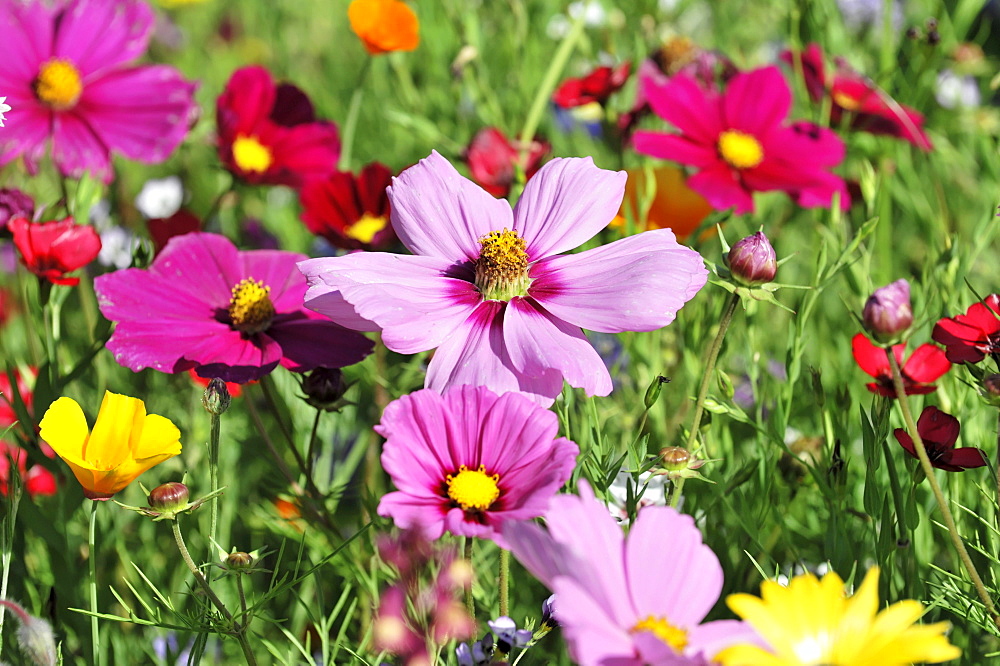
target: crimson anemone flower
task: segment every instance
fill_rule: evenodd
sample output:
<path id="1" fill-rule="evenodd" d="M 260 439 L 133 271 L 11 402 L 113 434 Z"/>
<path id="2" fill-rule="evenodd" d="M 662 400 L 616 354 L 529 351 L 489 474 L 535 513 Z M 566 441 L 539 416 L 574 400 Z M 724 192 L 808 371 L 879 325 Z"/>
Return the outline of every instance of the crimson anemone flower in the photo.
<path id="1" fill-rule="evenodd" d="M 723 93 L 707 90 L 691 77 L 680 73 L 661 86 L 651 79 L 644 80 L 644 90 L 655 113 L 678 129 L 680 134 L 645 131 L 636 132 L 632 141 L 638 152 L 692 166 L 699 171 L 688 180 L 689 187 L 701 194 L 718 210 L 734 207 L 739 215 L 754 210 L 753 191 L 785 191 L 800 205 L 806 207 L 830 207 L 835 193 L 840 193 L 840 205 L 846 209 L 851 201 L 844 181 L 827 170 L 842 162 L 845 152 L 844 143 L 830 130 L 807 122 L 785 123 L 791 104 L 791 91 L 777 67 L 772 66 L 734 75 Z"/>
<path id="2" fill-rule="evenodd" d="M 372 342 L 359 333 L 347 330 L 301 307 L 307 285 L 295 265 L 306 257 L 295 253 L 275 250 L 240 251 L 224 236 L 198 232 L 172 238 L 148 269 L 126 269 L 97 277 L 95 286 L 102 314 L 118 324 L 107 346 L 119 363 L 135 372 L 148 367 L 170 374 L 194 368 L 199 376 L 239 383 L 260 379 L 280 364 L 292 371 L 303 372 L 319 367 L 341 367 L 361 361 L 372 350 Z"/>
<path id="3" fill-rule="evenodd" d="M 616 68 L 605 66 L 597 67 L 585 76 L 580 78 L 568 78 L 557 88 L 552 97 L 552 101 L 558 106 L 565 109 L 577 107 L 593 103 L 605 104 L 610 96 L 625 85 L 631 70 L 631 62 L 626 62 Z"/>
<path id="4" fill-rule="evenodd" d="M 329 122 L 316 120 L 312 103 L 300 89 L 290 83 L 276 85 L 269 72 L 260 65 L 236 69 L 217 101 L 218 151 L 220 159 L 228 170 L 244 181 L 253 184 L 285 185 L 299 187 L 311 178 L 323 178 L 335 170 L 340 151 L 340 143 L 336 126 Z"/>
<path id="5" fill-rule="evenodd" d="M 428 538 L 436 539 L 446 531 L 456 535 L 491 539 L 506 548 L 500 530 L 507 521 L 528 520 L 544 515 L 550 500 L 571 475 L 579 449 L 571 440 L 557 437 L 558 417 L 523 395 L 512 391 L 499 396 L 482 386 L 460 386 L 441 395 L 425 388 L 389 404 L 376 431 L 385 438 L 381 462 L 398 490 L 382 497 L 377 513 L 393 518 L 398 528 L 419 528 Z"/>
<path id="6" fill-rule="evenodd" d="M 950 369 L 951 363 L 940 348 L 930 344 L 923 344 L 916 348 L 904 364 L 903 357 L 906 345 L 901 344 L 891 346 L 896 359 L 900 366 L 906 395 L 925 394 L 935 391 L 937 387 L 932 384 Z M 859 367 L 866 373 L 875 378 L 875 382 L 867 384 L 867 388 L 873 393 L 892 398 L 896 398 L 888 355 L 885 349 L 874 344 L 862 333 L 857 333 L 852 340 L 853 355 Z"/>
<path id="7" fill-rule="evenodd" d="M 13 235 L 13 241 L 20 253 L 22 263 L 33 273 L 53 284 L 75 286 L 80 282 L 78 277 L 66 277 L 66 273 L 79 269 L 96 259 L 101 249 L 101 240 L 95 229 L 89 226 L 75 224 L 72 218 L 68 217 L 62 220 L 31 224 L 26 218 L 15 218 L 8 223 L 8 228 Z"/>
<path id="8" fill-rule="evenodd" d="M 114 151 L 144 163 L 164 162 L 186 135 L 197 108 L 192 97 L 197 84 L 187 82 L 175 68 L 161 65 L 129 66 L 145 52 L 156 20 L 151 7 L 137 0 L 72 0 L 52 3 L 36 0 L 29 2 L 0 2 L 0 24 L 3 28 L 4 47 L 0 65 L 0 89 L 17 112 L 10 115 L 5 131 L 0 134 L 0 166 L 23 154 L 28 171 L 35 173 L 51 139 L 53 160 L 62 175 L 76 178 L 87 172 L 109 183 L 113 176 L 110 153 Z"/>
<path id="9" fill-rule="evenodd" d="M 933 406 L 926 406 L 917 421 L 917 430 L 924 445 L 932 466 L 946 471 L 961 472 L 966 469 L 982 467 L 987 464 L 986 454 L 982 449 L 972 447 L 955 448 L 955 444 L 960 433 L 960 423 L 957 418 Z M 902 447 L 913 457 L 918 457 L 912 437 L 902 428 L 896 428 L 893 434 Z"/>
<path id="10" fill-rule="evenodd" d="M 924 116 L 911 107 L 900 104 L 880 89 L 867 77 L 855 71 L 838 58 L 836 72 L 829 79 L 825 73 L 823 52 L 817 44 L 812 43 L 799 55 L 806 88 L 813 101 L 818 102 L 829 97 L 831 104 L 831 126 L 838 126 L 847 118 L 851 129 L 878 135 L 885 135 L 903 139 L 925 151 L 931 150 L 932 144 L 923 128 Z M 780 57 L 783 61 L 794 67 L 796 53 L 787 49 Z"/>
<path id="11" fill-rule="evenodd" d="M 477 132 L 464 153 L 464 159 L 468 166 L 473 180 L 493 196 L 503 198 L 508 196 L 515 179 L 516 173 L 515 167 L 520 157 L 521 143 L 515 141 L 511 141 L 496 127 L 488 127 Z M 526 178 L 530 179 L 539 169 L 544 156 L 551 151 L 551 144 L 537 138 L 531 142 L 524 169 Z"/>
<path id="12" fill-rule="evenodd" d="M 389 222 L 390 207 L 386 189 L 391 183 L 392 171 L 384 165 L 374 162 L 364 167 L 356 178 L 352 173 L 336 171 L 323 180 L 312 180 L 298 192 L 303 207 L 302 220 L 311 232 L 324 238 L 334 246 L 349 250 L 385 249 L 394 243 L 395 235 Z"/>
<path id="13" fill-rule="evenodd" d="M 953 363 L 978 363 L 988 354 L 992 355 L 1000 352 L 1000 295 L 991 294 L 982 302 L 975 303 L 969 307 L 966 314 L 939 320 L 933 329 L 932 338 L 937 342 L 945 346 L 948 360 Z"/>

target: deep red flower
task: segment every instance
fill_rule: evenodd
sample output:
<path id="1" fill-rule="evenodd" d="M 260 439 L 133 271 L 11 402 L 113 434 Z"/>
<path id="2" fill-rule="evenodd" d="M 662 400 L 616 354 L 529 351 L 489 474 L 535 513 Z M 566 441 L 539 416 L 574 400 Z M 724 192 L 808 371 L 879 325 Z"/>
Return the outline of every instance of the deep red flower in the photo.
<path id="1" fill-rule="evenodd" d="M 57 486 L 54 476 L 43 466 L 36 464 L 29 468 L 26 461 L 27 455 L 24 449 L 0 440 L 0 495 L 7 495 L 11 471 L 11 463 L 14 462 L 14 470 L 21 476 L 25 491 L 33 498 L 39 496 L 49 496 L 55 494 Z M 49 446 L 43 443 L 43 452 L 51 458 L 54 454 Z"/>
<path id="2" fill-rule="evenodd" d="M 831 126 L 838 127 L 847 116 L 851 129 L 903 139 L 925 151 L 930 151 L 933 145 L 923 129 L 924 116 L 911 107 L 900 104 L 878 88 L 869 78 L 855 71 L 844 62 L 838 59 L 836 72 L 829 79 L 825 73 L 823 52 L 817 44 L 811 43 L 800 56 L 804 82 L 811 98 L 817 102 L 829 97 L 831 104 Z M 780 55 L 783 61 L 794 67 L 795 52 L 787 50 Z"/>
<path id="3" fill-rule="evenodd" d="M 386 190 L 392 180 L 392 171 L 382 163 L 374 162 L 364 167 L 357 177 L 349 172 L 335 172 L 323 180 L 312 180 L 300 190 L 300 199 L 303 207 L 302 220 L 312 233 L 322 236 L 335 246 L 349 250 L 366 249 L 385 249 L 395 241 L 395 235 L 389 221 L 390 205 Z"/>
<path id="4" fill-rule="evenodd" d="M 340 143 L 336 126 L 329 122 L 316 120 L 312 103 L 301 90 L 290 84 L 276 85 L 269 72 L 261 66 L 250 66 L 235 71 L 217 101 L 218 151 L 221 160 L 229 171 L 247 183 L 298 186 L 313 178 L 322 178 L 335 170 L 340 151 Z"/>
<path id="5" fill-rule="evenodd" d="M 10 379 L 5 371 L 0 370 L 0 432 L 19 420 L 14 408 L 15 400 Z M 14 375 L 17 393 L 30 413 L 32 406 L 32 400 L 33 396 L 31 386 L 34 382 L 35 370 L 31 367 L 28 374 L 22 373 L 15 367 Z"/>
<path id="6" fill-rule="evenodd" d="M 930 393 L 938 388 L 932 384 L 950 369 L 951 365 L 942 350 L 932 344 L 924 344 L 917 347 L 904 364 L 903 357 L 905 345 L 899 344 L 892 347 L 896 360 L 900 364 L 905 393 L 909 395 Z M 860 368 L 866 373 L 875 378 L 875 382 L 867 384 L 867 388 L 873 393 L 892 398 L 896 397 L 888 356 L 885 349 L 874 344 L 861 332 L 852 339 L 853 355 Z"/>
<path id="7" fill-rule="evenodd" d="M 596 102 L 603 105 L 612 94 L 624 86 L 631 71 L 631 62 L 626 62 L 616 68 L 605 66 L 597 67 L 584 77 L 566 79 L 557 89 L 553 95 L 552 99 L 555 104 L 565 109 L 577 107 Z"/>
<path id="8" fill-rule="evenodd" d="M 79 278 L 64 275 L 80 268 L 95 260 L 101 249 L 100 237 L 92 227 L 75 224 L 72 218 L 68 217 L 62 220 L 34 224 L 23 218 L 15 218 L 7 224 L 13 236 L 14 243 L 21 255 L 21 261 L 30 271 L 54 284 L 73 286 L 79 283 Z"/>
<path id="9" fill-rule="evenodd" d="M 932 337 L 936 342 L 945 345 L 948 360 L 953 363 L 976 363 L 982 360 L 986 354 L 997 354 L 1000 350 L 1000 296 L 991 293 L 983 302 L 978 302 L 969 307 L 966 314 L 939 320 L 933 329 Z"/>
<path id="10" fill-rule="evenodd" d="M 473 180 L 493 196 L 504 198 L 509 194 L 516 175 L 515 166 L 519 158 L 521 147 L 519 142 L 511 141 L 496 127 L 488 127 L 479 131 L 473 138 L 465 152 L 464 159 L 468 166 Z M 530 179 L 540 167 L 542 158 L 551 150 L 551 144 L 537 138 L 531 142 L 524 169 L 526 178 Z"/>
<path id="11" fill-rule="evenodd" d="M 157 254 L 165 248 L 168 241 L 174 237 L 201 230 L 201 220 L 188 210 L 182 208 L 167 218 L 152 218 L 147 221 L 147 229 Z"/>
<path id="12" fill-rule="evenodd" d="M 977 447 L 954 448 L 960 432 L 960 424 L 957 418 L 933 406 L 926 406 L 917 421 L 917 430 L 924 445 L 932 466 L 946 471 L 961 472 L 967 469 L 985 466 L 987 461 L 985 452 Z M 913 440 L 903 427 L 894 430 L 894 435 L 902 447 L 913 457 L 918 457 Z"/>

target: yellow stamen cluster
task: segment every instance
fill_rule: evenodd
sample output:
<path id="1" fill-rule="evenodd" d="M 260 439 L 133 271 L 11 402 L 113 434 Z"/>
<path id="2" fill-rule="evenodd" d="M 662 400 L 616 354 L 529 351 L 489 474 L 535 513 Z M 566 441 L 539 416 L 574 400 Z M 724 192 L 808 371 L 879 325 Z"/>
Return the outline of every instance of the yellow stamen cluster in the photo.
<path id="1" fill-rule="evenodd" d="M 387 226 L 388 222 L 387 218 L 383 216 L 373 216 L 366 213 L 363 217 L 346 229 L 345 234 L 349 237 L 364 243 L 371 243 L 375 236 Z"/>
<path id="2" fill-rule="evenodd" d="M 233 143 L 232 148 L 233 158 L 237 166 L 244 172 L 263 173 L 267 171 L 273 162 L 273 157 L 269 148 L 265 146 L 254 136 L 239 135 Z"/>
<path id="3" fill-rule="evenodd" d="M 52 58 L 43 63 L 34 82 L 34 91 L 37 98 L 42 102 L 54 110 L 63 111 L 73 108 L 77 103 L 82 93 L 83 87 L 80 73 L 70 60 L 62 58 Z"/>
<path id="4" fill-rule="evenodd" d="M 479 466 L 477 470 L 469 470 L 467 466 L 461 465 L 457 474 L 446 476 L 446 482 L 448 489 L 448 496 L 465 511 L 486 511 L 500 495 L 498 484 L 499 474 L 488 475 L 483 465 Z"/>
<path id="5" fill-rule="evenodd" d="M 832 94 L 832 98 L 835 103 L 842 108 L 849 111 L 855 111 L 859 109 L 861 105 L 861 100 L 846 93 L 837 91 Z"/>
<path id="6" fill-rule="evenodd" d="M 275 314 L 274 306 L 269 297 L 270 287 L 252 278 L 242 280 L 232 288 L 232 296 L 228 310 L 232 326 L 237 330 L 250 334 L 258 333 L 266 329 L 270 324 Z"/>
<path id="7" fill-rule="evenodd" d="M 650 615 L 641 620 L 632 627 L 631 633 L 636 633 L 645 631 L 652 633 L 669 646 L 677 653 L 681 654 L 688 644 L 688 636 L 686 631 L 668 622 L 665 618 L 657 616 Z"/>
<path id="8" fill-rule="evenodd" d="M 718 140 L 718 148 L 720 157 L 733 167 L 739 169 L 748 169 L 756 167 L 763 161 L 764 155 L 763 148 L 756 138 L 748 134 L 735 130 L 728 130 L 721 133 Z"/>
<path id="9" fill-rule="evenodd" d="M 516 231 L 505 229 L 501 231 L 494 231 L 480 239 L 481 250 L 475 265 L 475 284 L 486 300 L 496 300 L 507 301 L 516 296 L 526 296 L 530 280 L 527 275 L 528 257 L 526 250 L 526 242 Z"/>

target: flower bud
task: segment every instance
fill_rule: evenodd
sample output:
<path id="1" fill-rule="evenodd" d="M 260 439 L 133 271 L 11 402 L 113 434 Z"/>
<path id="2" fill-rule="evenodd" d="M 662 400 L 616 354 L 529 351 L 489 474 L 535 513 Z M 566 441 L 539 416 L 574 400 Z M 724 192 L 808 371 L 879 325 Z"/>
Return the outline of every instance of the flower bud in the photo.
<path id="1" fill-rule="evenodd" d="M 222 414 L 229 408 L 231 401 L 231 396 L 225 382 L 218 378 L 213 378 L 209 383 L 203 394 L 202 403 L 204 407 L 209 413 L 217 416 Z"/>
<path id="2" fill-rule="evenodd" d="M 910 301 L 910 288 L 908 283 L 905 279 L 901 279 L 877 290 L 868 299 L 863 310 L 862 317 L 865 328 L 879 341 L 886 342 L 906 331 L 912 325 L 913 317 Z"/>
<path id="3" fill-rule="evenodd" d="M 34 202 L 28 195 L 18 189 L 8 188 L 0 188 L 0 230 L 5 229 L 9 220 L 16 217 L 23 217 L 30 220 L 34 214 Z"/>
<path id="4" fill-rule="evenodd" d="M 681 447 L 672 446 L 664 448 L 659 452 L 662 459 L 664 468 L 669 471 L 680 471 L 688 468 L 691 456 L 687 450 Z"/>
<path id="5" fill-rule="evenodd" d="M 226 564 L 230 569 L 241 570 L 250 568 L 253 564 L 253 558 L 249 553 L 238 551 L 229 554 L 226 558 Z"/>
<path id="6" fill-rule="evenodd" d="M 745 285 L 751 286 L 771 282 L 775 278 L 777 267 L 777 260 L 775 251 L 764 233 L 759 231 L 752 235 L 744 238 L 733 245 L 728 255 L 729 268 L 734 278 Z"/>
<path id="7" fill-rule="evenodd" d="M 660 396 L 662 385 L 669 382 L 670 378 L 660 375 L 658 375 L 650 384 L 644 396 L 644 406 L 647 411 L 651 409 L 656 403 Z"/>
<path id="8" fill-rule="evenodd" d="M 168 482 L 153 489 L 148 496 L 148 503 L 150 507 L 159 511 L 177 511 L 187 506 L 189 495 L 189 490 L 184 484 L 177 482 Z"/>
<path id="9" fill-rule="evenodd" d="M 331 369 L 319 367 L 305 375 L 302 386 L 308 404 L 319 409 L 330 410 L 335 409 L 346 391 L 347 387 L 341 369 Z"/>
<path id="10" fill-rule="evenodd" d="M 30 659 L 31 663 L 41 666 L 56 666 L 58 658 L 58 653 L 53 631 L 50 624 L 44 620 L 30 615 L 25 609 L 15 602 L 5 599 L 0 599 L 0 605 L 12 611 L 19 621 L 19 626 L 16 633 L 18 644 L 24 654 Z"/>

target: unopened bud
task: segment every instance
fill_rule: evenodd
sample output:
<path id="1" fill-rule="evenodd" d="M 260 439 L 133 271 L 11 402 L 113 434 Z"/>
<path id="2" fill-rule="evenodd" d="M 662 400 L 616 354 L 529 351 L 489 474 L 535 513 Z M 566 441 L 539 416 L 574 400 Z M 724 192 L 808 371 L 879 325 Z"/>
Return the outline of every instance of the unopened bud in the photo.
<path id="1" fill-rule="evenodd" d="M 249 553 L 238 551 L 229 554 L 226 559 L 226 564 L 230 569 L 241 570 L 250 568 L 253 564 L 253 558 Z"/>
<path id="2" fill-rule="evenodd" d="M 659 398 L 663 383 L 667 383 L 671 380 L 667 377 L 659 375 L 651 382 L 644 396 L 644 405 L 647 412 L 655 405 Z"/>
<path id="3" fill-rule="evenodd" d="M 229 408 L 231 401 L 231 396 L 225 382 L 218 378 L 213 378 L 209 383 L 203 394 L 202 402 L 204 407 L 209 413 L 217 416 L 222 414 Z"/>
<path id="4" fill-rule="evenodd" d="M 19 626 L 16 634 L 18 643 L 21 650 L 29 659 L 31 663 L 37 666 L 55 666 L 58 662 L 57 649 L 53 631 L 49 623 L 44 620 L 34 617 L 18 604 L 10 600 L 0 599 L 0 605 L 10 609 L 16 616 L 19 622 Z"/>
<path id="5" fill-rule="evenodd" d="M 346 391 L 347 387 L 341 369 L 317 368 L 305 375 L 302 386 L 308 404 L 319 409 L 329 410 L 335 409 Z"/>
<path id="6" fill-rule="evenodd" d="M 757 285 L 773 281 L 777 270 L 776 252 L 763 232 L 759 231 L 752 235 L 744 238 L 733 245 L 728 255 L 729 268 L 734 278 L 744 284 L 750 286 Z"/>
<path id="7" fill-rule="evenodd" d="M 664 448 L 660 451 L 663 467 L 669 471 L 681 471 L 688 467 L 690 459 L 690 454 L 685 448 L 673 446 Z"/>
<path id="8" fill-rule="evenodd" d="M 148 496 L 148 503 L 150 507 L 159 511 L 177 511 L 186 507 L 188 502 L 189 494 L 189 490 L 184 484 L 177 482 L 168 482 L 153 489 Z"/>
<path id="9" fill-rule="evenodd" d="M 905 332 L 913 323 L 913 316 L 910 301 L 910 288 L 908 283 L 905 279 L 901 279 L 877 290 L 868 299 L 863 310 L 862 317 L 864 326 L 877 339 L 882 342 L 887 342 Z"/>

